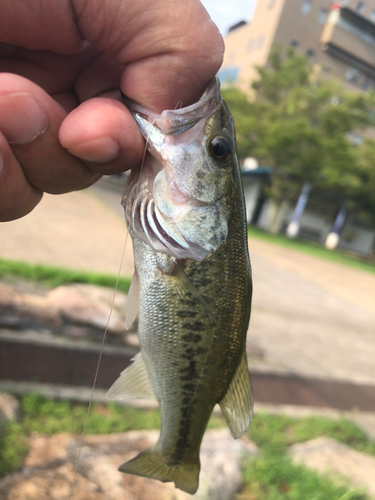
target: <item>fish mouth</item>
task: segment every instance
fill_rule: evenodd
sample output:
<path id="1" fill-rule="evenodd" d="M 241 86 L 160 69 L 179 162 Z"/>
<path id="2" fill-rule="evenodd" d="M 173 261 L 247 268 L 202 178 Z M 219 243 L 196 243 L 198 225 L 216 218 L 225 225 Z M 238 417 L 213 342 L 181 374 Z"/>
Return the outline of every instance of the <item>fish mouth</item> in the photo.
<path id="1" fill-rule="evenodd" d="M 160 114 L 151 111 L 139 104 L 123 95 L 124 102 L 136 120 L 139 126 L 143 136 L 147 139 L 149 132 L 144 125 L 144 120 L 161 131 L 164 135 L 176 135 L 188 130 L 198 123 L 200 120 L 205 119 L 212 115 L 216 110 L 220 102 L 220 94 L 219 90 L 220 86 L 219 80 L 215 76 L 208 84 L 201 98 L 195 103 L 189 106 L 172 110 L 165 110 Z"/>

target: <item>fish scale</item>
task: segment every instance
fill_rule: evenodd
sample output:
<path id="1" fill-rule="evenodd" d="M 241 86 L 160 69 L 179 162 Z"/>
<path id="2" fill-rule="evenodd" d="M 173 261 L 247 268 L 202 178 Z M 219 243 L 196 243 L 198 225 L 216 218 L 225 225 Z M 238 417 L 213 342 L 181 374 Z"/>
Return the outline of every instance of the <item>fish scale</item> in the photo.
<path id="1" fill-rule="evenodd" d="M 153 396 L 159 401 L 161 413 L 161 432 L 157 444 L 121 466 L 119 470 L 164 481 L 174 481 L 177 487 L 192 494 L 197 490 L 200 470 L 199 450 L 206 427 L 215 405 L 219 403 L 234 437 L 240 437 L 250 425 L 252 409 L 252 393 L 248 374 L 245 344 L 250 313 L 252 288 L 250 263 L 247 246 L 246 214 L 239 168 L 235 152 L 234 128 L 230 113 L 219 95 L 218 84 L 215 80 L 197 105 L 185 109 L 189 120 L 184 121 L 184 128 L 181 132 L 181 122 L 177 120 L 178 133 L 173 134 L 173 112 L 180 117 L 185 108 L 172 111 L 164 119 L 162 113 L 156 132 L 146 119 L 151 112 L 135 104 L 127 103 L 142 131 L 147 137 L 152 160 L 145 164 L 143 174 L 132 173 L 123 201 L 129 232 L 132 237 L 136 272 L 134 279 L 139 282 L 139 334 L 141 353 L 110 389 L 109 396 L 116 400 L 128 395 Z M 155 234 L 142 233 L 141 227 L 148 223 L 135 213 L 142 204 L 142 195 L 148 203 L 160 201 L 159 216 L 163 218 L 164 237 L 172 254 L 155 242 Z M 228 158 L 215 157 L 212 140 L 220 141 L 229 151 Z M 196 152 L 194 163 L 186 165 L 188 182 L 184 184 L 182 158 L 190 157 L 194 148 Z M 209 189 L 217 169 L 220 188 Z M 163 119 L 167 120 L 168 132 L 163 135 Z M 174 236 L 184 245 L 173 244 Z M 199 182 L 194 182 L 194 173 L 199 177 Z M 185 154 L 180 153 L 188 141 Z"/>

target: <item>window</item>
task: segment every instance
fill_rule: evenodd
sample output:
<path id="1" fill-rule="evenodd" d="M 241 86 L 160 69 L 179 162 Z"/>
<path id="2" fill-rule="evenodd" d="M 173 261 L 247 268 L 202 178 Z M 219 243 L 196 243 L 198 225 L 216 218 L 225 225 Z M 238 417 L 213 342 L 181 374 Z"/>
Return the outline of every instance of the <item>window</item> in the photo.
<path id="1" fill-rule="evenodd" d="M 299 46 L 299 42 L 296 40 L 292 40 L 291 39 L 290 44 L 292 47 L 297 47 Z"/>
<path id="2" fill-rule="evenodd" d="M 375 22 L 375 10 L 371 10 L 370 16 L 370 20 L 373 22 Z"/>
<path id="3" fill-rule="evenodd" d="M 218 76 L 222 84 L 227 83 L 234 83 L 238 80 L 238 76 L 240 71 L 240 67 L 227 67 L 229 68 L 224 68 L 219 71 Z"/>
<path id="4" fill-rule="evenodd" d="M 306 15 L 310 13 L 312 4 L 312 0 L 302 0 L 301 9 L 301 13 Z"/>
<path id="5" fill-rule="evenodd" d="M 345 75 L 346 80 L 350 82 L 355 82 L 357 79 L 359 75 L 359 71 L 355 68 L 351 67 L 349 67 Z"/>
<path id="6" fill-rule="evenodd" d="M 320 24 L 324 24 L 326 22 L 328 14 L 328 10 L 324 8 L 321 8 L 318 14 L 318 15 L 317 19 Z"/>
<path id="7" fill-rule="evenodd" d="M 375 82 L 373 79 L 366 77 L 365 77 L 362 83 L 362 88 L 365 90 L 371 89 L 375 89 Z"/>
<path id="8" fill-rule="evenodd" d="M 364 2 L 360 1 L 357 2 L 356 10 L 359 14 L 363 14 L 365 9 L 365 5 Z"/>
<path id="9" fill-rule="evenodd" d="M 259 36 L 257 44 L 257 48 L 260 49 L 262 48 L 265 38 L 265 34 L 264 36 L 263 34 Z"/>
<path id="10" fill-rule="evenodd" d="M 306 52 L 306 56 L 310 58 L 315 56 L 315 51 L 312 49 L 307 49 Z"/>

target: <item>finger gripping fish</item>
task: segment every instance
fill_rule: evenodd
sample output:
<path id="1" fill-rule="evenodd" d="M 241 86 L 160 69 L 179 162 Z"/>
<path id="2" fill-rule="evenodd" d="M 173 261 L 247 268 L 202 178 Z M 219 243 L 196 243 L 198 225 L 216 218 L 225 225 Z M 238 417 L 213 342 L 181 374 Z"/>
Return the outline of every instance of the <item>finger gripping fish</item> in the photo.
<path id="1" fill-rule="evenodd" d="M 182 490 L 194 495 L 198 487 L 200 466 L 199 455 L 201 442 L 214 406 L 218 403 L 234 438 L 239 438 L 248 430 L 252 415 L 252 393 L 245 350 L 246 336 L 250 314 L 252 288 L 250 263 L 248 254 L 245 206 L 236 150 L 233 119 L 219 93 L 219 85 L 216 79 L 211 81 L 199 102 L 186 108 L 165 111 L 158 115 L 131 101 L 126 102 L 147 142 L 148 152 L 142 169 L 131 174 L 123 198 L 127 226 L 133 241 L 135 272 L 129 293 L 127 319 L 128 326 L 135 318 L 139 308 L 139 335 L 141 351 L 109 390 L 108 397 L 115 400 L 130 397 L 153 397 L 159 401 L 161 412 L 161 433 L 157 443 L 120 467 L 120 471 L 174 483 Z"/>

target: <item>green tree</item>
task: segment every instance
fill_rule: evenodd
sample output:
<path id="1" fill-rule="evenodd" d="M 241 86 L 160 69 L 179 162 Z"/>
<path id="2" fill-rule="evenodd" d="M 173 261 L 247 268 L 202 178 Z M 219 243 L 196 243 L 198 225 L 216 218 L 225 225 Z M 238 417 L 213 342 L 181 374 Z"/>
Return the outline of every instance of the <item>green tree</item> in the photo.
<path id="1" fill-rule="evenodd" d="M 250 100 L 248 95 L 233 87 L 223 89 L 223 96 L 232 112 L 235 119 L 239 155 L 242 159 L 249 155 L 255 157 L 264 165 L 272 167 L 271 183 L 267 193 L 273 204 L 274 216 L 268 229 L 276 231 L 287 207 L 296 200 L 304 182 L 312 182 L 314 187 L 334 188 L 342 192 L 343 198 L 359 192 L 364 175 L 366 161 L 361 161 L 357 146 L 348 139 L 349 132 L 362 130 L 374 123 L 372 109 L 375 102 L 374 95 L 347 92 L 336 82 L 321 78 L 317 68 L 311 65 L 307 57 L 291 48 L 283 55 L 280 48 L 274 48 L 270 55 L 268 67 L 258 67 L 259 79 L 252 84 L 254 98 Z"/>

